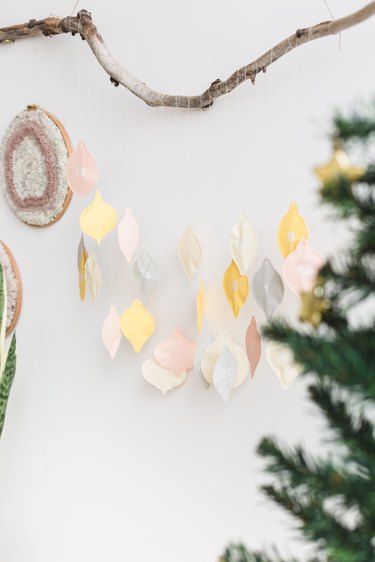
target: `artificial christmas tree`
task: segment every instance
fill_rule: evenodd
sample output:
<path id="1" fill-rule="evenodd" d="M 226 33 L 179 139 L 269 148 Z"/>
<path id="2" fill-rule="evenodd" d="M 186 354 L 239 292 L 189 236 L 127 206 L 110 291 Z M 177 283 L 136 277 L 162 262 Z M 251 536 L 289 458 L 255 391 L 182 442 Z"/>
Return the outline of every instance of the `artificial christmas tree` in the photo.
<path id="1" fill-rule="evenodd" d="M 349 165 L 344 150 L 345 146 L 359 145 L 370 159 L 375 135 L 375 103 L 371 107 L 349 119 L 337 116 L 334 121 L 334 157 L 328 165 L 315 169 L 323 183 L 321 194 L 322 203 L 334 210 L 337 217 L 345 219 L 353 234 L 351 246 L 344 255 L 340 265 L 329 262 L 320 270 L 317 284 L 311 292 L 302 295 L 300 320 L 310 325 L 307 330 L 297 331 L 285 322 L 278 320 L 267 326 L 263 332 L 266 337 L 286 345 L 292 352 L 310 382 L 308 389 L 310 399 L 322 412 L 331 430 L 333 443 L 331 454 L 325 458 L 314 458 L 301 447 L 286 448 L 279 445 L 275 439 L 266 438 L 259 444 L 258 452 L 267 461 L 267 472 L 276 477 L 273 485 L 263 486 L 263 492 L 273 501 L 295 517 L 302 535 L 314 546 L 314 554 L 305 562 L 375 562 L 375 448 L 374 429 L 375 383 L 375 323 L 373 311 L 373 299 L 375 295 L 375 163 L 370 163 L 365 170 Z M 229 545 L 222 558 L 222 562 L 297 562 L 280 557 L 277 553 L 250 552 L 243 545 Z M 366 323 L 360 326 L 351 322 L 358 304 L 366 305 Z"/>

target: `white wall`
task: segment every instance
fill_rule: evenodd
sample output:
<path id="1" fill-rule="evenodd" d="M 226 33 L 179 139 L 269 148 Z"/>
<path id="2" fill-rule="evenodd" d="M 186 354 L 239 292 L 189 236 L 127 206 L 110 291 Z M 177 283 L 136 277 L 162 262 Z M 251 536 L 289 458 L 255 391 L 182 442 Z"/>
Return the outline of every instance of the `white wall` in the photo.
<path id="1" fill-rule="evenodd" d="M 304 384 L 298 381 L 285 393 L 263 358 L 255 378 L 236 390 L 226 408 L 214 391 L 206 393 L 193 372 L 186 384 L 164 398 L 140 376 L 140 363 L 152 354 L 154 344 L 168 336 L 177 324 L 195 338 L 194 298 L 198 280 L 188 287 L 175 253 L 176 241 L 187 223 L 192 223 L 204 247 L 203 280 L 211 299 L 218 297 L 218 312 L 210 314 L 211 330 L 228 329 L 240 344 L 252 313 L 264 320 L 252 297 L 234 322 L 221 293 L 221 277 L 229 262 L 228 236 L 233 223 L 245 208 L 260 238 L 259 252 L 253 273 L 267 256 L 278 269 L 282 264 L 276 241 L 277 224 L 292 200 L 296 200 L 310 228 L 312 246 L 325 256 L 340 242 L 338 231 L 318 205 L 317 183 L 310 169 L 328 158 L 331 150 L 325 136 L 333 108 L 350 108 L 354 102 L 373 94 L 374 20 L 342 34 L 342 50 L 336 37 L 303 46 L 271 67 L 254 87 L 248 82 L 204 113 L 149 108 L 121 88 L 115 90 L 79 37 L 42 38 L 1 46 L 1 135 L 12 117 L 32 102 L 54 113 L 65 125 L 75 145 L 82 137 L 100 166 L 102 194 L 120 210 L 130 204 L 141 223 L 142 247 L 147 247 L 159 265 L 163 278 L 148 303 L 157 321 L 157 332 L 138 357 L 124 341 L 113 364 L 100 342 L 100 326 L 111 302 L 123 310 L 137 294 L 113 233 L 96 252 L 104 271 L 105 288 L 97 304 L 79 302 L 76 273 L 76 249 L 79 238 L 78 216 L 89 201 L 75 198 L 63 220 L 48 229 L 31 229 L 17 220 L 2 201 L 0 208 L 0 237 L 12 248 L 21 269 L 24 286 L 24 305 L 17 331 L 19 362 L 0 448 L 0 560 L 5 562 L 194 562 L 213 562 L 229 540 L 242 540 L 255 548 L 275 541 L 285 553 L 303 549 L 289 519 L 263 499 L 256 488 L 264 479 L 254 448 L 263 435 L 276 434 L 290 443 L 301 441 L 315 450 L 322 424 L 306 399 Z M 156 89 L 179 93 L 198 93 L 217 77 L 224 77 L 296 29 L 330 18 L 323 1 L 294 0 L 261 2 L 212 0 L 120 2 L 92 0 L 79 6 L 90 10 L 112 53 L 132 72 Z M 2 3 L 1 26 L 54 14 L 69 15 L 74 0 L 25 1 Z M 330 0 L 336 17 L 359 7 L 356 0 Z M 293 319 L 299 307 L 289 292 L 281 309 Z"/>

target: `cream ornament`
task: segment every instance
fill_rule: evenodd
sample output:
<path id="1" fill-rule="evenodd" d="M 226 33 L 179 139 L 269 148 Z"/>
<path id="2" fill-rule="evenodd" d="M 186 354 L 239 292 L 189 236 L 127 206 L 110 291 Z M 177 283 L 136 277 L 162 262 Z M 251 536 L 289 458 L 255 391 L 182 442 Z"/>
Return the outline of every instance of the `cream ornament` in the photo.
<path id="1" fill-rule="evenodd" d="M 177 248 L 177 254 L 189 281 L 191 281 L 201 261 L 201 245 L 190 224 L 186 228 L 184 233 L 180 239 Z"/>
<path id="2" fill-rule="evenodd" d="M 244 211 L 237 223 L 233 226 L 230 239 L 231 252 L 233 261 L 235 262 L 241 275 L 245 275 L 254 261 L 257 253 L 257 236 L 248 219 L 247 215 Z"/>
<path id="3" fill-rule="evenodd" d="M 97 191 L 93 203 L 86 208 L 82 213 L 80 217 L 80 227 L 83 232 L 94 239 L 100 244 L 101 240 L 115 228 L 117 221 L 117 214 L 115 209 L 104 201 L 99 191 Z"/>
<path id="4" fill-rule="evenodd" d="M 139 353 L 146 342 L 152 335 L 155 329 L 155 321 L 150 311 L 145 308 L 141 301 L 135 300 L 132 304 L 122 315 L 120 321 L 120 327 L 123 335 L 131 344 L 135 352 Z"/>
<path id="5" fill-rule="evenodd" d="M 102 287 L 103 279 L 101 270 L 99 266 L 93 253 L 89 254 L 84 266 L 85 276 L 85 280 L 86 284 L 92 295 L 94 302 L 96 302 L 99 293 Z"/>
<path id="6" fill-rule="evenodd" d="M 285 391 L 299 374 L 300 375 L 303 371 L 302 366 L 295 362 L 293 354 L 288 347 L 277 342 L 270 341 L 267 347 L 266 354 L 268 362 L 280 381 L 282 387 Z"/>
<path id="7" fill-rule="evenodd" d="M 210 344 L 214 341 L 213 335 L 209 332 L 198 346 L 195 354 L 194 361 L 194 368 L 196 372 L 199 376 L 206 390 L 210 388 L 210 384 L 203 375 L 201 367 L 202 356 L 206 348 Z"/>
<path id="8" fill-rule="evenodd" d="M 249 372 L 249 365 L 247 357 L 241 347 L 234 343 L 230 335 L 226 332 L 222 332 L 217 337 L 214 342 L 208 345 L 203 351 L 200 364 L 201 371 L 204 377 L 209 384 L 212 384 L 212 381 L 215 365 L 225 347 L 227 347 L 229 352 L 230 352 L 236 361 L 237 369 L 236 378 L 233 385 L 233 389 L 237 387 L 245 381 Z"/>
<path id="9" fill-rule="evenodd" d="M 174 374 L 158 364 L 154 359 L 148 359 L 143 364 L 141 368 L 142 375 L 146 381 L 161 391 L 164 396 L 169 391 L 179 386 L 185 382 L 187 375 L 187 371 L 183 372 L 178 375 Z"/>

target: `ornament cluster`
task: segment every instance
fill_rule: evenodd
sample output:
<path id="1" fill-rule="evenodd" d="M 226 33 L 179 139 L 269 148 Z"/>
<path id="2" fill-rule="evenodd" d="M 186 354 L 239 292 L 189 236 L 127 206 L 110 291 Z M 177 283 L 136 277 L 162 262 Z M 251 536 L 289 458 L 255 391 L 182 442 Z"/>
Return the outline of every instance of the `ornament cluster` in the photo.
<path id="1" fill-rule="evenodd" d="M 277 238 L 283 261 L 281 276 L 266 257 L 261 266 L 254 274 L 250 282 L 248 273 L 257 255 L 257 235 L 244 211 L 232 228 L 230 236 L 230 263 L 223 276 L 222 285 L 224 293 L 233 314 L 237 318 L 251 291 L 267 321 L 271 320 L 284 295 L 284 283 L 301 301 L 301 319 L 317 326 L 315 305 L 311 306 L 311 316 L 306 312 L 308 303 L 314 301 L 319 272 L 325 261 L 310 247 L 308 229 L 296 203 L 292 202 L 287 212 L 280 221 Z M 226 403 L 229 399 L 231 392 L 250 376 L 254 377 L 262 353 L 262 342 L 254 315 L 247 329 L 243 348 L 233 341 L 229 333 L 207 334 L 198 341 L 191 340 L 179 328 L 167 339 L 157 344 L 152 357 L 143 362 L 141 369 L 144 378 L 164 394 L 183 383 L 193 368 L 200 377 L 205 388 L 213 387 Z M 95 255 L 86 251 L 83 234 L 99 243 L 117 227 L 118 243 L 127 263 L 132 265 L 132 278 L 143 300 L 147 300 L 159 280 L 159 269 L 145 248 L 133 262 L 139 239 L 139 225 L 130 207 L 126 207 L 124 214 L 119 223 L 116 210 L 102 198 L 101 192 L 97 191 L 92 202 L 81 214 L 80 221 L 82 235 L 78 250 L 79 287 L 81 299 L 84 300 L 87 286 L 95 301 L 102 286 L 102 276 Z M 138 354 L 155 331 L 155 318 L 142 301 L 137 299 L 121 315 L 112 304 L 102 326 L 102 340 L 112 360 L 116 355 L 123 336 Z M 94 160 L 81 142 L 68 160 L 67 174 L 72 192 L 84 196 L 92 191 L 98 179 L 98 171 Z M 189 283 L 194 279 L 202 258 L 201 244 L 191 225 L 187 225 L 177 244 L 177 255 Z M 283 388 L 287 387 L 301 371 L 301 367 L 296 364 L 289 350 L 278 343 L 269 342 L 266 352 L 267 360 L 279 379 Z M 341 153 L 335 154 L 331 163 L 315 170 L 325 182 L 328 174 L 339 173 L 337 168 L 344 159 L 345 170 L 353 171 Z M 195 302 L 197 331 L 202 331 L 204 321 L 205 297 L 203 283 L 201 278 Z"/>

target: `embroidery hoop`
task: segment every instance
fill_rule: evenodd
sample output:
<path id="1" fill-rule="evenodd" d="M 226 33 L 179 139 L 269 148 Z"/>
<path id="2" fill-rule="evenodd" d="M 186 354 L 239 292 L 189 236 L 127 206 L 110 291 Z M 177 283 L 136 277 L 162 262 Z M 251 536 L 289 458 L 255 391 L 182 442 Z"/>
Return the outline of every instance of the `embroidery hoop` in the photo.
<path id="1" fill-rule="evenodd" d="M 12 253 L 6 244 L 0 239 L 0 245 L 6 253 L 10 263 L 11 268 L 15 278 L 17 299 L 12 320 L 10 324 L 6 330 L 6 336 L 8 336 L 14 329 L 18 321 L 22 305 L 22 283 L 18 267 L 14 257 Z"/>

